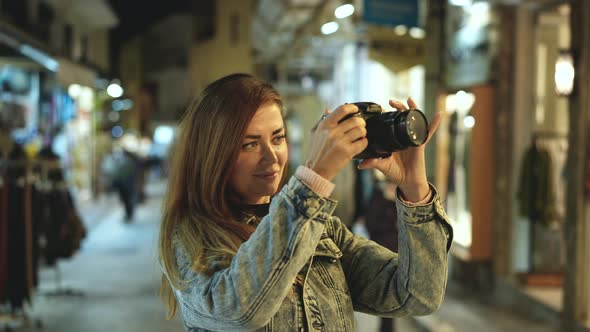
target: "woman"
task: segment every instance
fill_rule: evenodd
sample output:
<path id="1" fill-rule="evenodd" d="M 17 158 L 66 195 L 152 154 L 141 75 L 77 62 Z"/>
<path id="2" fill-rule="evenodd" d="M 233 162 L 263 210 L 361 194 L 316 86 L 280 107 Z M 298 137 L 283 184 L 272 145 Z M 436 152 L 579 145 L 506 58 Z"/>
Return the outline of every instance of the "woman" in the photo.
<path id="1" fill-rule="evenodd" d="M 359 167 L 378 169 L 399 186 L 398 204 L 400 229 L 400 251 L 398 255 L 370 241 L 353 235 L 332 212 L 337 203 L 328 197 L 335 186 L 329 181 L 367 146 L 365 122 L 357 116 L 340 122 L 347 115 L 359 111 L 353 104 L 343 105 L 325 116 L 313 133 L 311 150 L 305 166 L 300 166 L 285 186 L 281 186 L 287 163 L 287 147 L 280 95 L 270 86 L 246 74 L 235 74 L 220 79 L 209 85 L 189 107 L 180 125 L 181 132 L 172 161 L 160 235 L 159 252 L 163 270 L 162 295 L 171 317 L 179 307 L 187 331 L 218 330 L 252 330 L 279 331 L 302 330 L 354 331 L 353 310 L 384 316 L 424 315 L 435 311 L 442 301 L 446 284 L 447 254 L 452 232 L 435 190 L 426 180 L 423 146 L 396 153 L 388 159 L 363 161 Z M 391 101 L 393 108 L 404 109 L 403 103 Z M 439 121 L 436 116 L 430 130 L 434 132 Z M 421 202 L 416 207 L 408 202 Z M 416 107 L 410 99 L 409 106 Z"/>

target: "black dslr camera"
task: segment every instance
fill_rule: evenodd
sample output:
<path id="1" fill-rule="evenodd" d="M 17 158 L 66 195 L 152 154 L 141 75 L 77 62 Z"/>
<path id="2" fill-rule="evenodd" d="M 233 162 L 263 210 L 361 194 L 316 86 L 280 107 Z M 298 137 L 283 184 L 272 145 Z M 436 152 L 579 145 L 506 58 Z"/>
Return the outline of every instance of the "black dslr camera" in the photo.
<path id="1" fill-rule="evenodd" d="M 353 116 L 361 116 L 366 122 L 366 126 L 368 143 L 368 147 L 352 159 L 385 158 L 390 156 L 393 152 L 403 150 L 407 148 L 419 146 L 425 143 L 428 136 L 428 123 L 426 117 L 420 110 L 414 109 L 407 111 L 384 112 L 380 105 L 370 102 L 355 102 L 354 104 L 359 108 L 359 112 L 349 115 L 342 120 L 343 121 Z"/>

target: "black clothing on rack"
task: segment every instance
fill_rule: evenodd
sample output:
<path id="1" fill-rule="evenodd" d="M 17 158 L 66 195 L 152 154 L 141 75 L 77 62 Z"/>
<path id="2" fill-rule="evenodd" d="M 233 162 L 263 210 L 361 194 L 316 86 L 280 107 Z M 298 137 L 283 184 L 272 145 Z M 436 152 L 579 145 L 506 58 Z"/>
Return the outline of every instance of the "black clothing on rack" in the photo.
<path id="1" fill-rule="evenodd" d="M 45 244 L 41 251 L 47 265 L 54 266 L 59 258 L 70 258 L 80 248 L 81 240 L 86 236 L 86 231 L 77 212 L 70 192 L 65 183 L 65 178 L 59 162 L 59 158 L 50 148 L 44 148 L 38 154 L 38 172 L 41 178 L 38 183 L 37 206 L 35 216 L 41 228 L 41 234 Z"/>
<path id="2" fill-rule="evenodd" d="M 7 187 L 8 197 L 6 208 L 7 208 L 7 233 L 9 234 L 7 244 L 7 261 L 6 282 L 7 286 L 4 298 L 0 299 L 0 303 L 8 302 L 12 308 L 22 308 L 25 302 L 30 302 L 31 288 L 33 282 L 30 278 L 31 274 L 36 274 L 36 270 L 32 271 L 33 267 L 29 264 L 30 258 L 33 254 L 30 250 L 28 244 L 33 241 L 31 234 L 27 232 L 27 222 L 25 213 L 26 201 L 31 196 L 27 197 L 27 181 L 26 154 L 20 145 L 15 144 L 7 159 L 4 174 Z"/>

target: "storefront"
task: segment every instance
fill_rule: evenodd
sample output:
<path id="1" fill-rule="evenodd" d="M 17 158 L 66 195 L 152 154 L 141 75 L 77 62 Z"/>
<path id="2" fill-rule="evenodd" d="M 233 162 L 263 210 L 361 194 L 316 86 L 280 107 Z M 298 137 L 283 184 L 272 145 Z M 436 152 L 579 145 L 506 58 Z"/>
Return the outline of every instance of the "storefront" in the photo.
<path id="1" fill-rule="evenodd" d="M 436 137 L 436 184 L 446 204 L 446 210 L 453 224 L 455 232 L 452 254 L 457 261 L 467 264 L 486 264 L 492 260 L 492 229 L 494 200 L 495 154 L 495 127 L 494 110 L 496 106 L 496 88 L 492 83 L 491 65 L 497 52 L 497 45 L 493 37 L 496 32 L 494 13 L 487 2 L 477 2 L 472 5 L 461 6 L 451 5 L 446 6 L 444 69 L 444 87 L 438 97 L 437 110 L 445 113 Z"/>
<path id="2" fill-rule="evenodd" d="M 573 1 L 569 4 L 559 1 L 536 4 L 491 5 L 484 1 L 474 1 L 459 6 L 450 1 L 445 10 L 445 88 L 438 98 L 438 109 L 448 113 L 437 134 L 437 184 L 446 199 L 448 213 L 455 225 L 455 241 L 451 256 L 462 266 L 469 265 L 484 273 L 472 274 L 473 268 L 463 269 L 457 276 L 477 287 L 495 285 L 495 296 L 501 303 L 514 306 L 517 302 L 517 310 L 553 322 L 560 322 L 569 328 L 588 321 L 590 290 L 589 252 L 590 229 L 582 185 L 588 177 L 582 168 L 587 155 L 586 146 L 588 91 L 586 82 L 581 79 L 576 92 L 573 79 L 588 69 L 587 40 L 587 24 L 580 18 L 577 30 L 571 17 L 578 17 L 574 8 L 588 10 L 588 3 Z"/>
<path id="3" fill-rule="evenodd" d="M 570 7 L 566 5 L 555 5 L 521 14 L 523 18 L 530 18 L 529 37 L 520 41 L 528 44 L 515 55 L 530 60 L 521 59 L 519 74 L 529 73 L 516 83 L 515 104 L 520 106 L 514 120 L 513 183 L 512 195 L 515 199 L 513 213 L 511 269 L 520 289 L 558 312 L 563 311 L 563 277 L 566 267 L 566 238 L 565 234 L 567 169 L 569 122 L 569 96 L 573 82 L 573 65 L 570 50 Z M 522 30 L 528 28 L 521 25 Z"/>
<path id="4" fill-rule="evenodd" d="M 520 6 L 517 10 L 518 21 L 516 43 L 521 46 L 515 54 L 514 107 L 513 125 L 512 196 L 514 200 L 512 211 L 510 274 L 504 278 L 512 281 L 515 286 L 525 294 L 550 310 L 554 320 L 560 320 L 565 330 L 572 330 L 576 324 L 589 326 L 589 293 L 588 246 L 590 222 L 588 218 L 587 203 L 584 187 L 589 175 L 586 171 L 587 145 L 588 93 L 583 74 L 588 65 L 588 55 L 584 53 L 587 48 L 588 36 L 580 31 L 588 31 L 588 26 L 582 26 L 584 19 L 574 22 L 578 12 L 590 9 L 587 3 L 573 1 L 568 3 L 556 1 L 539 7 Z"/>
<path id="5" fill-rule="evenodd" d="M 22 145 L 29 157 L 33 157 L 44 145 L 43 132 L 39 131 L 40 114 L 47 106 L 51 98 L 45 92 L 48 85 L 52 81 L 59 66 L 58 62 L 44 51 L 36 46 L 34 41 L 28 40 L 23 36 L 0 29 L 0 121 L 2 129 L 2 145 L 0 149 L 4 154 L 8 154 L 15 142 Z"/>
<path id="6" fill-rule="evenodd" d="M 56 105 L 61 115 L 60 129 L 56 136 L 54 148 L 61 158 L 69 181 L 75 191 L 77 199 L 86 200 L 92 198 L 93 188 L 93 180 L 96 170 L 94 158 L 95 148 L 95 128 L 96 92 L 95 88 L 97 76 L 95 72 L 81 65 L 72 62 L 64 58 L 60 58 L 60 69 L 57 74 L 57 82 L 55 90 Z"/>

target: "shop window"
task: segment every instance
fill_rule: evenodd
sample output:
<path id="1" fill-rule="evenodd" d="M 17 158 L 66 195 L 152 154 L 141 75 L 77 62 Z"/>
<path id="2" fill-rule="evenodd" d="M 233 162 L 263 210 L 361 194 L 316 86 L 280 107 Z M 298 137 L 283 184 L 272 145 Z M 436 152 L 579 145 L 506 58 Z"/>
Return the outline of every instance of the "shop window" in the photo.
<path id="1" fill-rule="evenodd" d="M 491 230 L 493 210 L 492 200 L 493 196 L 495 167 L 493 158 L 494 144 L 493 128 L 494 124 L 494 89 L 489 86 L 475 86 L 467 90 L 441 96 L 439 107 L 449 115 L 444 117 L 437 132 L 437 166 L 436 185 L 444 199 L 446 210 L 455 229 L 453 255 L 463 261 L 481 261 L 491 259 Z"/>

